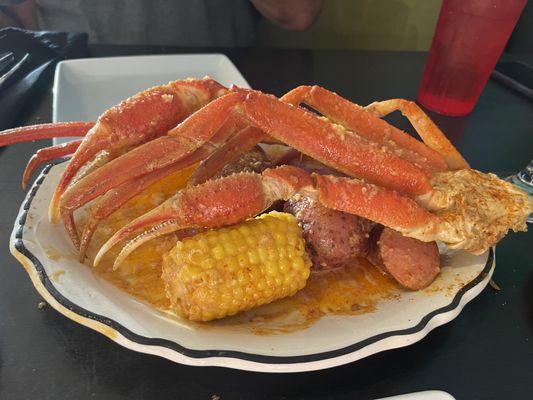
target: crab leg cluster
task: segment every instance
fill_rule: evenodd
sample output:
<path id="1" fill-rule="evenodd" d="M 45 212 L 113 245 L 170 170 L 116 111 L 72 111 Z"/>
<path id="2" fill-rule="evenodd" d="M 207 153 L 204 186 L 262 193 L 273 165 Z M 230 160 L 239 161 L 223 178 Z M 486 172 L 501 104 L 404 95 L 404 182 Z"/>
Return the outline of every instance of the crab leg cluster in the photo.
<path id="1" fill-rule="evenodd" d="M 140 93 L 104 113 L 89 131 L 83 141 L 43 151 L 28 167 L 29 175 L 40 161 L 76 150 L 59 183 L 49 208 L 52 221 L 61 218 L 82 259 L 98 223 L 135 195 L 153 183 L 178 170 L 200 163 L 186 188 L 163 204 L 117 232 L 99 251 L 96 262 L 113 246 L 135 234 L 142 232 L 125 246 L 116 261 L 116 266 L 133 250 L 146 241 L 163 234 L 189 228 L 210 228 L 232 224 L 260 213 L 277 199 L 287 199 L 295 195 L 312 197 L 327 207 L 361 216 L 389 227 L 407 236 L 426 241 L 440 240 L 453 247 L 479 253 L 496 243 L 509 229 L 525 230 L 525 217 L 533 210 L 533 203 L 524 193 L 495 177 L 469 169 L 468 164 L 433 122 L 414 103 L 398 99 L 375 103 L 365 108 L 352 103 L 332 92 L 316 86 L 300 86 L 279 99 L 257 91 L 236 88 L 228 89 L 209 79 L 178 81 Z M 266 171 L 262 174 L 241 174 L 213 181 L 209 181 L 222 167 L 259 142 L 282 143 L 316 160 L 345 177 L 310 175 L 302 169 L 286 166 Z M 422 140 L 418 140 L 385 122 L 382 117 L 395 110 L 401 111 L 410 121 Z M 73 213 L 94 199 L 88 222 L 82 232 L 80 241 Z M 42 135 L 37 128 L 30 127 L 17 132 L 35 138 L 50 135 L 49 126 Z M 76 123 L 75 127 L 81 135 L 88 126 Z M 299 106 L 308 105 L 322 116 Z M 11 131 L 3 139 L 15 141 Z"/>
<path id="2" fill-rule="evenodd" d="M 61 215 L 74 242 L 78 243 L 73 214 L 76 209 L 105 193 L 103 207 L 95 207 L 82 236 L 80 247 L 82 258 L 98 221 L 108 216 L 110 202 L 117 204 L 118 197 L 121 205 L 136 193 L 156 180 L 149 176 L 159 177 L 161 169 L 168 172 L 183 168 L 206 158 L 193 177 L 192 184 L 203 182 L 215 173 L 217 168 L 228 162 L 230 157 L 238 155 L 264 138 L 263 132 L 317 158 L 327 158 L 327 146 L 345 150 L 338 158 L 349 172 L 352 166 L 358 166 L 355 162 L 347 163 L 346 159 L 351 154 L 375 158 L 374 166 L 395 166 L 394 162 L 400 163 L 403 168 L 411 168 L 411 172 L 416 178 L 397 176 L 397 180 L 408 185 L 414 180 L 425 182 L 425 176 L 405 160 L 376 148 L 369 142 L 348 131 L 342 133 L 354 137 L 314 149 L 313 145 L 323 140 L 340 141 L 337 133 L 341 127 L 334 126 L 309 114 L 302 109 L 285 104 L 271 96 L 251 91 L 235 90 L 209 104 L 164 136 L 138 147 L 125 155 L 108 163 L 79 181 L 73 190 L 66 190 L 61 203 Z M 291 125 L 287 126 L 271 121 L 274 116 L 279 121 L 285 119 Z M 374 175 L 390 178 L 389 174 L 378 171 Z M 115 188 L 126 185 L 120 197 Z M 126 171 L 118 175 L 111 171 Z M 286 118 L 285 113 L 297 114 Z M 214 152 L 228 138 L 224 146 Z M 267 114 L 256 111 L 269 110 Z M 284 134 L 291 131 L 291 137 Z M 296 132 L 301 137 L 294 137 Z"/>

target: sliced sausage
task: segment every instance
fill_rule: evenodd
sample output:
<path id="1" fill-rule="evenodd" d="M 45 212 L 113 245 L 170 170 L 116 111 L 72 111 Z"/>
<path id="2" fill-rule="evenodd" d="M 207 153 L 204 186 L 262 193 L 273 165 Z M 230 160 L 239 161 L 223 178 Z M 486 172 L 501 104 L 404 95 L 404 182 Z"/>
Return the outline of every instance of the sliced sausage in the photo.
<path id="1" fill-rule="evenodd" d="M 339 211 L 329 209 L 306 197 L 301 197 L 296 199 L 292 199 L 285 203 L 284 211 L 295 215 L 302 229 L 308 252 L 313 263 L 313 268 L 322 270 L 332 268 L 352 261 L 358 257 L 366 256 L 369 246 L 369 233 L 375 224 L 365 219 Z"/>
<path id="2" fill-rule="evenodd" d="M 416 239 L 405 237 L 392 229 L 379 227 L 372 232 L 372 243 L 368 258 L 373 263 L 380 268 L 386 273 L 390 274 L 398 283 L 406 288 L 413 290 L 418 290 L 426 287 L 433 282 L 440 271 L 440 258 L 438 248 L 436 242 L 423 242 Z"/>

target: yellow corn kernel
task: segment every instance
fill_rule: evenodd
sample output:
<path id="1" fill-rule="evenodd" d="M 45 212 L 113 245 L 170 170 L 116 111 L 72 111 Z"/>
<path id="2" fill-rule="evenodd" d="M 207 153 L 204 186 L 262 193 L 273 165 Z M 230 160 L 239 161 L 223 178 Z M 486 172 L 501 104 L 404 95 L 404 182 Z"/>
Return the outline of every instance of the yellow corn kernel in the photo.
<path id="1" fill-rule="evenodd" d="M 294 294 L 304 287 L 309 276 L 311 263 L 307 254 L 303 251 L 304 243 L 301 230 L 292 214 L 272 212 L 227 228 L 205 232 L 179 241 L 173 249 L 164 255 L 162 278 L 165 284 L 166 292 L 173 308 L 179 315 L 192 320 L 205 321 L 226 317 Z"/>
<path id="2" fill-rule="evenodd" d="M 283 245 L 287 243 L 286 236 L 286 232 L 278 231 L 276 231 L 274 235 L 276 241 L 278 245 Z"/>
<path id="3" fill-rule="evenodd" d="M 227 255 L 232 256 L 236 255 L 238 252 L 238 247 L 237 245 L 233 243 L 233 239 L 228 236 L 227 240 L 224 243 L 224 249 Z"/>
<path id="4" fill-rule="evenodd" d="M 222 245 L 218 244 L 212 249 L 212 253 L 215 259 L 220 261 L 220 260 L 224 259 L 225 255 L 224 249 L 223 249 Z"/>
<path id="5" fill-rule="evenodd" d="M 242 268 L 246 268 L 249 264 L 249 260 L 247 255 L 244 251 L 240 253 L 237 256 L 237 261 L 240 267 Z"/>
<path id="6" fill-rule="evenodd" d="M 248 256 L 250 264 L 259 264 L 260 262 L 260 260 L 257 252 L 257 248 L 251 248 L 249 249 L 248 250 Z"/>
<path id="7" fill-rule="evenodd" d="M 261 263 L 266 263 L 268 259 L 268 251 L 266 247 L 262 246 L 261 245 L 258 249 L 259 256 Z"/>

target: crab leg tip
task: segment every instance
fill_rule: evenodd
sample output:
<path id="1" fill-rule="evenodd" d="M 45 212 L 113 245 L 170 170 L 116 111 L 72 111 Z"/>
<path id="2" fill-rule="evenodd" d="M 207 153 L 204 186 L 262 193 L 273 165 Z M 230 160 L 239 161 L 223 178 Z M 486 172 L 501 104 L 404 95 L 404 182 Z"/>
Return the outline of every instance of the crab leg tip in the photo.
<path id="1" fill-rule="evenodd" d="M 162 227 L 177 226 L 177 222 L 171 219 L 172 215 L 166 212 L 167 203 L 163 203 L 151 211 L 137 218 L 116 232 L 99 250 L 94 260 L 94 266 L 98 265 L 105 254 L 118 243 L 123 241 L 132 234 L 155 224 L 160 224 L 147 231 L 146 230 L 127 244 L 121 251 L 124 255 L 119 255 L 115 263 L 117 266 L 137 247 L 145 241 L 140 242 L 139 239 L 149 235 L 153 231 L 159 233 L 158 228 Z M 174 227 L 173 230 L 166 229 L 164 233 L 169 233 L 178 229 L 178 227 Z M 160 234 L 150 236 L 153 237 L 159 236 Z M 116 262 L 120 259 L 120 262 Z"/>
<path id="2" fill-rule="evenodd" d="M 22 189 L 25 190 L 29 182 L 31 177 L 38 167 L 47 162 L 60 157 L 70 155 L 75 152 L 83 140 L 76 140 L 69 142 L 44 148 L 37 151 L 30 159 L 23 173 L 22 182 Z"/>
<path id="3" fill-rule="evenodd" d="M 114 238 L 112 238 L 102 246 L 96 255 L 93 262 L 93 267 L 95 267 L 99 265 L 101 260 L 106 253 L 113 247 L 114 243 L 110 245 L 110 241 Z"/>
<path id="4" fill-rule="evenodd" d="M 151 228 L 138 235 L 124 246 L 115 260 L 113 266 L 113 270 L 116 270 L 131 253 L 140 246 L 145 243 L 157 237 L 170 233 L 174 232 L 180 229 L 179 224 L 174 220 L 169 220 Z"/>

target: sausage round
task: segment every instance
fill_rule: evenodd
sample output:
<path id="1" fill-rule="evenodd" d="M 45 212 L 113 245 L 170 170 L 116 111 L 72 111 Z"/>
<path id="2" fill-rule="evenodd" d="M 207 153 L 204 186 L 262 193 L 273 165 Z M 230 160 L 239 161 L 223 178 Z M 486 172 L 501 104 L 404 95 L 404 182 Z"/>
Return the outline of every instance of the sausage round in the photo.
<path id="1" fill-rule="evenodd" d="M 440 271 L 440 258 L 438 248 L 436 242 L 423 242 L 416 239 L 405 237 L 392 229 L 379 227 L 372 234 L 372 239 L 371 249 L 369 253 L 368 259 L 385 272 L 392 276 L 398 283 L 406 288 L 413 290 L 423 289 L 433 282 Z"/>

